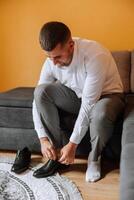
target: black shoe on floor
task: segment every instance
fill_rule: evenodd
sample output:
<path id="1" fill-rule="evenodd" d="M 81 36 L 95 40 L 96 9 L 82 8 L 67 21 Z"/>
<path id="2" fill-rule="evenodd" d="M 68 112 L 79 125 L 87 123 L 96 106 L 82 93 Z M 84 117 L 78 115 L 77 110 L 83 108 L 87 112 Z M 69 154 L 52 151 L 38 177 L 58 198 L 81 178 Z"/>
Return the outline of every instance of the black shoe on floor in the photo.
<path id="1" fill-rule="evenodd" d="M 31 154 L 30 150 L 26 147 L 24 149 L 20 150 L 17 151 L 16 157 L 11 169 L 11 171 L 17 173 L 15 174 L 19 174 L 23 172 L 28 169 L 31 159 Z"/>
<path id="2" fill-rule="evenodd" d="M 57 172 L 59 170 L 67 169 L 69 166 L 62 164 L 60 162 L 52 160 L 48 160 L 47 163 L 40 168 L 36 170 L 33 174 L 34 177 L 38 178 L 42 178 L 50 176 Z"/>

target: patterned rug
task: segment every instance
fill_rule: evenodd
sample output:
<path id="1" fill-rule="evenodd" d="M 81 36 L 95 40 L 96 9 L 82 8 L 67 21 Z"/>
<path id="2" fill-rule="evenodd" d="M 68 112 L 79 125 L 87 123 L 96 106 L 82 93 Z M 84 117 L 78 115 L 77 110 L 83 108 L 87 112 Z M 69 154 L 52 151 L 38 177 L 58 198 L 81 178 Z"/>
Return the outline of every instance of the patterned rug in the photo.
<path id="1" fill-rule="evenodd" d="M 13 162 L 13 159 L 3 157 L 1 158 L 0 159 L 0 200 L 83 200 L 83 199 L 77 187 L 71 180 L 64 176 L 59 175 L 59 173 L 56 173 L 55 175 L 45 178 L 38 179 L 32 176 L 33 172 L 33 171 L 40 167 L 42 166 L 36 164 L 36 167 L 35 164 L 31 165 L 30 169 L 25 172 L 25 173 L 18 175 L 14 173 L 10 172 L 11 167 Z"/>

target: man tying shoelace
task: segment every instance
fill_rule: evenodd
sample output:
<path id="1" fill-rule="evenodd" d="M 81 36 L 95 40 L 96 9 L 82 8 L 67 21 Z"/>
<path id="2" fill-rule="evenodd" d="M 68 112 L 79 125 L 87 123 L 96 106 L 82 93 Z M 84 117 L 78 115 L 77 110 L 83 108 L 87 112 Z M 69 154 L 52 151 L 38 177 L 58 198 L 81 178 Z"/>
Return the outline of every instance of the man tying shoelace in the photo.
<path id="1" fill-rule="evenodd" d="M 89 182 L 95 182 L 101 178 L 101 154 L 103 149 L 113 133 L 114 125 L 118 116 L 124 110 L 124 103 L 123 86 L 114 60 L 109 50 L 108 50 L 96 41 L 72 37 L 70 29 L 63 22 L 47 22 L 41 29 L 39 38 L 40 44 L 45 53 L 47 58 L 43 65 L 38 83 L 35 89 L 33 105 L 33 119 L 36 131 L 40 140 L 41 146 L 41 152 L 44 157 L 48 158 L 48 162 L 42 167 L 35 171 L 33 175 L 38 178 L 46 177 L 54 174 L 58 169 L 74 163 L 75 156 L 77 147 L 89 128 L 90 132 L 91 144 L 91 151 L 88 157 L 88 162 L 85 179 Z M 71 135 L 69 136 L 61 129 L 58 109 L 77 115 L 77 118 Z"/>
<path id="2" fill-rule="evenodd" d="M 29 168 L 31 161 L 31 151 L 27 148 L 29 147 L 25 147 L 22 149 L 18 150 L 13 164 L 11 168 L 11 171 L 17 173 L 15 174 L 19 174 L 25 171 Z M 35 177 L 40 178 L 47 177 L 52 175 L 58 170 L 64 170 L 68 168 L 69 166 L 70 165 L 66 165 L 62 164 L 59 162 L 58 161 L 49 159 L 40 169 L 36 170 L 36 172 L 34 174 Z"/>

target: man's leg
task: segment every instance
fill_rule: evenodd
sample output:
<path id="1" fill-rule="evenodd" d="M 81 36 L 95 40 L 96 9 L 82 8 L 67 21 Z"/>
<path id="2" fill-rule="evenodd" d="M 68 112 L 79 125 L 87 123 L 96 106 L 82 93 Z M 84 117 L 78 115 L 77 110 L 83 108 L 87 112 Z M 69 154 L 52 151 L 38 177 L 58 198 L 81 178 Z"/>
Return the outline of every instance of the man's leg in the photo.
<path id="1" fill-rule="evenodd" d="M 34 96 L 36 105 L 37 106 L 37 110 L 40 116 L 45 129 L 47 133 L 49 138 L 54 146 L 55 150 L 62 148 L 69 140 L 69 136 L 61 130 L 60 125 L 60 121 L 59 117 L 58 108 L 59 108 L 70 113 L 77 114 L 78 114 L 81 103 L 81 101 L 72 90 L 63 85 L 59 82 L 56 82 L 52 84 L 43 84 L 38 86 L 35 90 Z M 62 169 L 68 166 L 62 164 L 56 160 L 51 159 L 48 153 L 50 153 L 50 149 L 49 148 L 47 153 L 49 159 L 47 163 L 40 168 L 36 170 L 33 174 L 34 177 L 39 178 L 46 177 L 54 174 L 58 169 Z M 56 156 L 58 156 L 58 152 L 56 150 Z M 52 153 L 52 148 L 51 151 Z"/>
<path id="2" fill-rule="evenodd" d="M 114 126 L 115 122 L 121 113 L 123 112 L 125 104 L 124 101 L 124 95 L 122 94 L 113 94 L 109 95 L 106 95 L 102 96 L 100 100 L 97 102 L 92 111 L 91 116 L 90 129 L 90 133 L 92 149 L 89 156 L 88 161 L 88 169 L 86 175 L 86 180 L 89 181 L 95 181 L 99 179 L 100 177 L 100 159 L 101 153 L 106 144 L 112 135 L 114 128 Z"/>
<path id="3" fill-rule="evenodd" d="M 59 108 L 70 113 L 77 114 L 78 114 L 80 108 L 81 102 L 81 101 L 72 90 L 63 85 L 59 82 L 56 82 L 52 84 L 43 84 L 36 87 L 34 95 L 35 101 L 37 108 L 37 110 L 40 116 L 45 129 L 48 134 L 48 136 L 51 140 L 53 144 L 56 148 L 61 148 L 67 142 L 68 138 L 68 137 L 65 132 L 64 134 L 60 127 L 60 122 L 59 118 L 58 109 Z"/>

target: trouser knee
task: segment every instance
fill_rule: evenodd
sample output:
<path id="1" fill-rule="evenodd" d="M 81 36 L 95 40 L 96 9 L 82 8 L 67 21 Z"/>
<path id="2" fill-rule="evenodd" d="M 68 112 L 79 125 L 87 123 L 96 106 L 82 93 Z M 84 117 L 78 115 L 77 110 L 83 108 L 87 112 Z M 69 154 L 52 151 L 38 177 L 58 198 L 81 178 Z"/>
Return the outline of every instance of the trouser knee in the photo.
<path id="1" fill-rule="evenodd" d="M 46 100 L 50 100 L 50 96 L 52 96 L 50 94 L 52 90 L 53 87 L 55 87 L 51 84 L 41 84 L 37 86 L 34 91 L 34 98 L 36 103 L 40 103 L 45 100 L 48 99 Z"/>
<path id="2" fill-rule="evenodd" d="M 98 130 L 104 126 L 106 126 L 106 124 L 113 123 L 113 120 L 111 119 L 110 118 L 105 112 L 97 113 L 99 112 L 94 112 L 94 113 L 91 119 L 91 126 L 94 126 L 94 128 L 98 129 Z"/>

